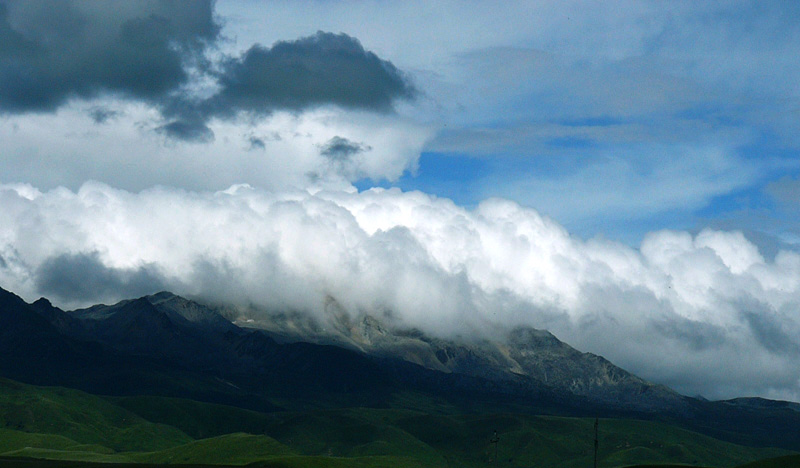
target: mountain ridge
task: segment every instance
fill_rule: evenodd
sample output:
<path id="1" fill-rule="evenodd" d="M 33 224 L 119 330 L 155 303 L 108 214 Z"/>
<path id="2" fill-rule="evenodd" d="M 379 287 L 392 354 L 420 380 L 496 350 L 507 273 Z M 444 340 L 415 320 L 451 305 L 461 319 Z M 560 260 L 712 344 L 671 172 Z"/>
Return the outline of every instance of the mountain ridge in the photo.
<path id="1" fill-rule="evenodd" d="M 576 350 L 547 331 L 526 327 L 516 327 L 499 339 L 460 340 L 432 337 L 418 329 L 408 328 L 393 329 L 374 316 L 366 315 L 354 320 L 343 313 L 334 314 L 327 327 L 297 314 L 271 314 L 260 313 L 257 319 L 243 315 L 234 318 L 236 325 L 266 330 L 278 341 L 304 341 L 350 347 L 370 355 L 388 358 L 399 358 L 435 371 L 463 374 L 493 380 L 513 380 L 519 376 L 530 378 L 540 385 L 588 398 L 610 405 L 643 411 L 660 410 L 682 411 L 686 409 L 683 396 L 665 386 L 648 382 L 617 366 L 601 356 Z"/>
<path id="2" fill-rule="evenodd" d="M 278 333 L 279 321 L 266 329 L 244 328 L 230 322 L 231 309 L 207 306 L 166 292 L 113 304 L 66 312 L 41 299 L 30 304 L 11 293 L 0 289 L 0 350 L 11 352 L 0 356 L 0 376 L 35 384 L 60 385 L 106 395 L 147 395 L 185 398 L 264 411 L 315 408 L 368 407 L 379 408 L 399 404 L 398 395 L 425 395 L 424 401 L 439 401 L 467 412 L 506 411 L 556 415 L 630 417 L 674 423 L 721 439 L 744 444 L 800 449 L 800 435 L 788 429 L 800 425 L 800 413 L 783 405 L 752 402 L 712 402 L 686 397 L 636 377 L 599 356 L 575 350 L 544 330 L 523 329 L 513 332 L 507 344 L 485 341 L 458 342 L 429 337 L 417 329 L 392 329 L 374 317 L 340 321 L 332 334 L 316 323 L 316 332 L 305 343 L 290 333 Z M 304 329 L 293 322 L 294 331 Z M 433 363 L 438 369 L 419 364 Z"/>

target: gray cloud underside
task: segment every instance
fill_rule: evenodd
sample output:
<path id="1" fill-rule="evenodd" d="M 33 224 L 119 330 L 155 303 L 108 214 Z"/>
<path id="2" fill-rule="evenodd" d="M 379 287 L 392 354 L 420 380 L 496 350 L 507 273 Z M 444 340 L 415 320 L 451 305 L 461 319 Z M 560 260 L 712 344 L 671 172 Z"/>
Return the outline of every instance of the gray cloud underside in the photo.
<path id="1" fill-rule="evenodd" d="M 30 2 L 6 0 L 0 3 L 0 112 L 13 113 L 53 111 L 74 99 L 90 99 L 113 93 L 149 103 L 160 109 L 167 122 L 156 129 L 169 137 L 198 142 L 207 142 L 215 137 L 206 124 L 210 118 L 233 118 L 243 112 L 263 117 L 277 110 L 300 110 L 325 105 L 382 112 L 391 111 L 394 100 L 413 97 L 416 91 L 404 75 L 391 63 L 364 49 L 358 40 L 345 34 L 320 33 L 293 41 L 281 41 L 270 47 L 254 45 L 240 57 L 229 57 L 214 66 L 204 54 L 219 38 L 220 29 L 210 0 L 179 2 L 160 0 L 124 3 L 96 1 L 52 1 Z M 192 73 L 215 80 L 219 91 L 207 99 L 193 95 Z M 103 114 L 97 114 L 96 121 L 103 122 Z"/>
<path id="2" fill-rule="evenodd" d="M 367 145 L 351 141 L 343 137 L 335 136 L 326 142 L 321 148 L 320 154 L 334 161 L 344 162 L 354 155 L 372 149 Z"/>
<path id="3" fill-rule="evenodd" d="M 36 273 L 36 286 L 43 294 L 63 300 L 99 302 L 112 301 L 122 295 L 129 297 L 138 297 L 163 290 L 166 282 L 154 267 L 146 265 L 128 269 L 109 267 L 103 264 L 98 252 L 84 252 L 75 254 L 63 253 L 47 259 L 41 264 Z"/>
<path id="4" fill-rule="evenodd" d="M 219 80 L 221 91 L 208 103 L 212 112 L 223 114 L 232 110 L 243 110 L 256 113 L 268 112 L 272 109 L 299 109 L 326 104 L 334 104 L 347 108 L 370 109 L 381 111 L 391 111 L 393 101 L 398 98 L 412 98 L 416 92 L 399 70 L 391 63 L 364 49 L 358 40 L 347 35 L 319 32 L 315 35 L 293 41 L 281 41 L 268 48 L 256 44 L 240 57 L 228 60 L 223 65 Z"/>
<path id="5" fill-rule="evenodd" d="M 374 190 L 361 193 L 321 192 L 314 196 L 306 192 L 272 193 L 239 185 L 223 192 L 189 192 L 160 188 L 134 194 L 91 182 L 76 192 L 60 189 L 42 193 L 29 186 L 0 186 L 0 284 L 32 300 L 45 294 L 63 306 L 76 307 L 166 289 L 210 301 L 259 306 L 265 311 L 298 311 L 326 320 L 326 304 L 333 297 L 349 315 L 374 314 L 395 325 L 418 327 L 434 335 L 493 334 L 521 324 L 547 329 L 580 349 L 598 353 L 639 374 L 691 394 L 719 397 L 751 395 L 799 399 L 797 351 L 800 340 L 800 254 L 783 250 L 767 261 L 741 233 L 707 230 L 695 235 L 667 230 L 649 234 L 638 249 L 602 240 L 581 241 L 551 220 L 509 201 L 489 200 L 470 211 L 423 193 Z"/>
<path id="6" fill-rule="evenodd" d="M 324 105 L 334 105 L 350 109 L 360 109 L 378 112 L 390 112 L 396 99 L 412 99 L 417 92 L 404 75 L 391 63 L 364 49 L 358 40 L 345 34 L 320 33 L 293 41 L 281 41 L 269 48 L 255 44 L 241 56 L 225 60 L 216 76 L 220 90 L 210 98 L 198 101 L 189 96 L 184 96 L 169 103 L 164 109 L 165 115 L 174 119 L 169 125 L 178 125 L 178 132 L 166 126 L 161 128 L 169 135 L 180 139 L 197 140 L 207 135 L 206 124 L 213 117 L 232 118 L 242 113 L 259 116 L 268 115 L 277 110 L 299 111 Z"/>
<path id="7" fill-rule="evenodd" d="M 96 106 L 89 111 L 89 115 L 92 120 L 97 124 L 103 124 L 119 116 L 120 114 L 118 111 Z"/>
<path id="8" fill-rule="evenodd" d="M 139 2 L 69 1 L 52 0 L 33 2 L 9 0 L 0 3 L 0 112 L 53 111 L 73 98 L 92 98 L 105 93 L 118 93 L 137 99 L 157 102 L 189 80 L 188 69 L 208 44 L 216 40 L 220 29 L 214 18 L 211 0 L 173 2 L 162 0 L 147 0 Z"/>
<path id="9" fill-rule="evenodd" d="M 156 128 L 156 131 L 169 137 L 174 139 L 198 143 L 203 143 L 213 141 L 215 136 L 214 132 L 206 124 L 206 120 L 194 118 L 192 119 L 183 119 L 173 120 Z"/>

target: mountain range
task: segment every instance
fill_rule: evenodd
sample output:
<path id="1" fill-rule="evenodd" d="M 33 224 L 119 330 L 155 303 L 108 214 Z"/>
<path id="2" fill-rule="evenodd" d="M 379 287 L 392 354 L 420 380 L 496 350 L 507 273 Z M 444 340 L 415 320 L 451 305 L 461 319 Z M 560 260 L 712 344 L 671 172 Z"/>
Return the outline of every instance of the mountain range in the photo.
<path id="1" fill-rule="evenodd" d="M 359 407 L 412 409 L 437 412 L 455 408 L 458 413 L 512 413 L 569 416 L 626 418 L 665 422 L 736 444 L 800 450 L 800 408 L 796 404 L 748 398 L 714 402 L 687 397 L 633 375 L 599 356 L 576 350 L 543 329 L 517 328 L 496 340 L 446 339 L 429 336 L 419 330 L 392 327 L 371 316 L 353 318 L 336 312 L 323 324 L 307 316 L 289 313 L 253 315 L 239 309 L 207 305 L 166 292 L 106 305 L 66 312 L 43 298 L 29 304 L 9 291 L 0 289 L 0 376 L 29 384 L 68 387 L 95 394 L 120 397 L 151 396 L 179 398 L 264 412 L 297 411 Z"/>
<path id="2" fill-rule="evenodd" d="M 628 411 L 685 411 L 687 407 L 682 396 L 664 386 L 648 382 L 616 366 L 601 356 L 580 352 L 558 339 L 549 332 L 528 327 L 518 327 L 494 340 L 484 339 L 445 339 L 429 336 L 418 329 L 392 329 L 373 316 L 366 315 L 353 320 L 331 300 L 333 304 L 328 310 L 338 311 L 329 315 L 324 325 L 304 314 L 275 314 L 236 312 L 223 308 L 218 312 L 245 327 L 265 330 L 276 340 L 282 342 L 312 342 L 317 344 L 338 346 L 370 356 L 390 360 L 400 360 L 443 373 L 465 375 L 495 382 L 513 382 L 532 389 L 553 391 L 559 394 L 575 396 L 592 403 Z"/>

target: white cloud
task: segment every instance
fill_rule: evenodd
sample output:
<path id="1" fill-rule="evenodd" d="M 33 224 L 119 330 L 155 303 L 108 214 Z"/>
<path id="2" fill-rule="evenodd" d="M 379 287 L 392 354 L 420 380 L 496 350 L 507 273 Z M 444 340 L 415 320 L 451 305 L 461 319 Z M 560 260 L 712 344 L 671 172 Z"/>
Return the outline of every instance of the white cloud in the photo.
<path id="1" fill-rule="evenodd" d="M 293 187 L 347 187 L 355 180 L 365 177 L 394 180 L 406 170 L 415 168 L 421 147 L 431 134 L 431 129 L 398 115 L 380 115 L 326 108 L 300 113 L 277 112 L 268 118 L 244 125 L 240 122 L 214 121 L 209 125 L 216 135 L 214 142 L 199 144 L 173 141 L 153 130 L 161 123 L 157 111 L 144 105 L 109 101 L 99 104 L 120 114 L 102 124 L 96 124 L 90 115 L 99 102 L 71 105 L 52 114 L 35 114 L 5 118 L 5 124 L 0 126 L 0 138 L 4 143 L 3 156 L 0 160 L 0 183 L 27 182 L 46 189 L 61 186 L 76 189 L 87 180 L 97 180 L 128 190 L 139 190 L 156 185 L 176 186 L 192 190 L 219 190 L 237 183 L 247 183 L 273 189 Z M 322 145 L 336 135 L 361 143 L 370 149 L 355 156 L 347 168 L 331 166 L 320 153 Z M 258 138 L 263 144 L 254 148 L 250 138 Z"/>
<path id="2" fill-rule="evenodd" d="M 490 199 L 471 211 L 423 193 L 376 189 L 361 193 L 338 191 L 268 191 L 240 185 L 221 192 L 190 192 L 159 187 L 133 194 L 95 182 L 85 184 L 76 192 L 60 189 L 42 192 L 29 185 L 3 185 L 0 194 L 0 284 L 31 300 L 45 293 L 65 307 L 120 299 L 128 292 L 165 288 L 210 300 L 260 305 L 268 310 L 296 310 L 325 316 L 328 297 L 333 297 L 351 314 L 390 312 L 396 323 L 420 327 L 433 334 L 486 333 L 522 324 L 551 329 L 556 335 L 581 349 L 599 353 L 644 377 L 676 386 L 679 390 L 716 397 L 756 394 L 799 398 L 797 353 L 800 325 L 795 311 L 800 305 L 800 254 L 784 251 L 768 262 L 740 232 L 704 231 L 695 236 L 682 232 L 665 231 L 648 234 L 639 250 L 599 239 L 580 241 L 551 219 L 506 200 Z M 71 292 L 52 287 L 55 281 L 69 277 L 98 279 L 97 288 Z"/>

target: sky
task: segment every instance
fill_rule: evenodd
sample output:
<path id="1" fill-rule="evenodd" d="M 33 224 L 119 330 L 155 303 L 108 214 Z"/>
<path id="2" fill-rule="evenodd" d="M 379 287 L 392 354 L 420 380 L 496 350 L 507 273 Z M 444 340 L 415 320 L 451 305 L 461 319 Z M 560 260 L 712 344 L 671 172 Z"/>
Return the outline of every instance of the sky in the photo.
<path id="1" fill-rule="evenodd" d="M 671 2 L 427 1 L 143 1 L 0 0 L 0 286 L 33 301 L 43 295 L 65 309 L 168 290 L 207 301 L 257 307 L 267 312 L 294 310 L 327 320 L 325 305 L 334 300 L 351 316 L 374 315 L 397 327 L 417 327 L 435 336 L 499 339 L 516 325 L 544 328 L 578 349 L 603 355 L 629 371 L 687 394 L 716 398 L 756 396 L 800 401 L 800 61 L 800 5 L 789 1 Z"/>

